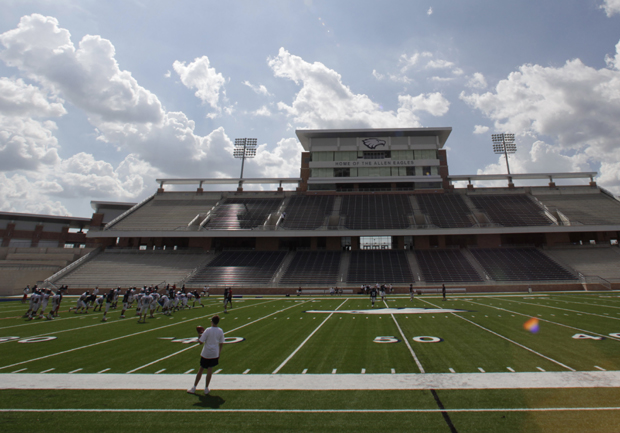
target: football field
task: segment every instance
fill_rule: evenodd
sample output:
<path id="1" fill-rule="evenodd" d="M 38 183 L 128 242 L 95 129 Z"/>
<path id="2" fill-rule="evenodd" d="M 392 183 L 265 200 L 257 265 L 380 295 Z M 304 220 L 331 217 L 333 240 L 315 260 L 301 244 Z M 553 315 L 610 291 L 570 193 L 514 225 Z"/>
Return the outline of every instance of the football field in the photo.
<path id="1" fill-rule="evenodd" d="M 232 310 L 224 315 L 220 297 L 203 298 L 206 306 L 180 311 L 139 322 L 133 309 L 121 320 L 119 310 L 110 310 L 108 322 L 102 322 L 102 313 L 75 314 L 67 311 L 76 301 L 65 296 L 58 319 L 23 319 L 27 306 L 17 301 L 0 303 L 0 419 L 4 431 L 31 431 L 33 417 L 47 424 L 44 431 L 64 431 L 76 424 L 96 422 L 97 431 L 130 431 L 150 425 L 149 430 L 187 431 L 210 426 L 219 431 L 617 431 L 620 420 L 620 296 L 617 292 L 532 294 L 450 295 L 445 301 L 439 296 L 389 296 L 372 307 L 368 297 L 359 295 L 324 297 L 235 297 Z M 211 315 L 218 314 L 227 339 L 208 396 L 203 396 L 204 378 L 195 396 L 184 392 L 193 384 L 201 348 L 196 343 L 196 325 L 208 326 Z"/>

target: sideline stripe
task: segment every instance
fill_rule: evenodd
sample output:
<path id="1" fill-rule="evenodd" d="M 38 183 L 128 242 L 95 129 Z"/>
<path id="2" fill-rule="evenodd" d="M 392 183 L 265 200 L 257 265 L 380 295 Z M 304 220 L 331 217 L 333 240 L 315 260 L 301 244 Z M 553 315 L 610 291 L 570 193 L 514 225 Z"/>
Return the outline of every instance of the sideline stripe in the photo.
<path id="1" fill-rule="evenodd" d="M 251 375 L 235 374 L 218 374 L 217 391 L 244 390 L 273 390 L 284 391 L 307 390 L 322 391 L 353 390 L 423 390 L 486 389 L 551 389 L 574 388 L 620 388 L 620 371 L 550 372 L 536 372 L 519 373 L 497 372 L 478 373 L 411 373 L 391 374 L 387 373 L 375 374 L 255 374 Z M 37 389 L 96 390 L 171 390 L 186 391 L 181 385 L 187 376 L 180 374 L 159 374 L 156 381 L 153 374 L 140 374 L 128 375 L 120 373 L 96 374 L 68 374 L 64 373 L 42 374 L 34 373 L 0 374 L 0 389 L 12 389 L 33 390 Z"/>
<path id="2" fill-rule="evenodd" d="M 295 350 L 271 373 L 276 375 L 287 363 L 305 344 L 323 325 L 334 313 L 330 313 L 327 317 Z M 337 310 L 348 301 L 347 297 L 335 310 Z"/>
<path id="3" fill-rule="evenodd" d="M 83 346 L 44 356 L 0 367 L 0 370 L 27 363 L 67 353 L 99 345 L 142 334 L 162 329 L 169 327 L 174 326 L 187 322 L 198 320 L 206 317 L 214 313 L 210 313 L 210 314 L 178 322 L 172 324 L 146 330 L 135 333 L 113 338 L 111 339 Z M 240 307 L 239 309 L 243 308 L 247 308 L 262 304 L 262 303 Z M 276 300 L 268 301 L 263 303 L 275 302 Z"/>
<path id="4" fill-rule="evenodd" d="M 119 413 L 125 412 L 134 413 L 157 413 L 161 412 L 168 413 L 255 413 L 423 413 L 462 412 L 546 412 L 569 411 L 619 411 L 620 407 L 543 407 L 539 408 L 460 408 L 450 409 L 446 408 L 440 409 L 218 409 L 211 409 L 207 408 L 203 409 L 77 409 L 73 408 L 57 409 L 25 409 L 21 408 L 5 409 L 0 409 L 0 413 L 15 412 L 96 412 Z"/>
<path id="5" fill-rule="evenodd" d="M 480 325 L 464 317 L 458 315 L 452 312 L 451 314 L 476 326 L 503 339 L 512 343 L 522 348 L 543 358 L 548 360 L 569 370 L 574 372 L 576 370 L 560 362 L 538 352 L 528 347 L 506 337 L 502 335 Z M 423 301 L 438 308 L 440 308 L 427 301 Z"/>
<path id="6" fill-rule="evenodd" d="M 156 360 L 134 369 L 125 373 L 130 374 L 149 366 L 155 364 L 159 362 L 177 355 L 181 353 L 191 349 L 199 345 L 199 342 L 186 348 Z M 227 334 L 236 331 L 244 327 L 257 322 L 273 315 L 294 307 L 304 304 L 302 303 L 298 303 L 294 305 L 275 312 L 263 317 L 228 331 L 223 334 Z"/>

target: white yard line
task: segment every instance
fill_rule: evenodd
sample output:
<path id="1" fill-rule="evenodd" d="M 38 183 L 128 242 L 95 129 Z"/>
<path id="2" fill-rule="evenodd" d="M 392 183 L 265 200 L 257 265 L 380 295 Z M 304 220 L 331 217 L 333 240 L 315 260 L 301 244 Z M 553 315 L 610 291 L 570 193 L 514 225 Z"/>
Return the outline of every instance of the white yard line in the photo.
<path id="1" fill-rule="evenodd" d="M 531 306 L 549 308 L 558 310 L 571 312 L 605 318 L 616 320 L 620 320 L 620 318 L 615 317 L 611 316 L 588 312 L 569 309 L 565 308 L 557 307 L 541 304 L 537 304 L 514 300 L 510 299 L 507 299 L 504 301 L 511 302 Z M 494 298 L 489 298 L 492 299 Z"/>
<path id="2" fill-rule="evenodd" d="M 126 338 L 162 329 L 178 325 L 186 322 L 198 320 L 208 316 L 212 314 L 209 314 L 205 316 L 201 316 L 194 318 L 159 327 L 146 330 L 135 333 L 113 338 L 111 339 L 75 348 L 36 358 L 20 362 L 13 364 L 0 367 L 0 370 L 27 363 L 63 354 L 68 353 L 87 348 L 104 344 Z M 238 307 L 241 308 L 248 308 L 253 306 Z M 276 302 L 275 301 L 266 301 L 269 302 Z M 261 303 L 253 305 L 260 305 Z"/>
<path id="3" fill-rule="evenodd" d="M 96 373 L 99 374 L 105 373 L 105 372 L 110 370 L 112 368 L 107 368 L 102 370 L 98 372 Z"/>
<path id="4" fill-rule="evenodd" d="M 176 352 L 146 364 L 129 371 L 125 374 L 130 374 L 149 366 L 155 364 L 189 350 L 199 345 L 198 343 L 197 343 Z M 301 305 L 304 303 L 296 303 L 296 304 L 272 313 L 268 315 L 255 320 L 228 331 L 223 334 L 228 334 L 236 331 L 242 328 L 250 325 L 273 315 L 294 307 Z M 240 307 L 241 308 L 245 308 L 250 306 Z"/>
<path id="5" fill-rule="evenodd" d="M 216 390 L 222 390 L 371 390 L 488 389 L 540 389 L 563 388 L 620 388 L 620 371 L 536 372 L 443 373 L 359 374 L 256 374 L 249 375 L 237 374 L 218 374 Z M 158 374 L 156 381 L 153 374 L 72 374 L 9 373 L 0 375 L 0 389 L 82 389 L 103 390 L 107 389 L 120 390 L 174 390 L 185 391 L 186 376 L 182 374 Z"/>
<path id="6" fill-rule="evenodd" d="M 620 341 L 620 338 L 614 337 L 607 335 L 598 333 L 564 324 L 539 317 L 537 317 L 538 320 L 578 331 L 584 333 L 603 337 L 609 339 Z M 514 311 L 499 307 L 497 307 L 472 301 L 463 301 L 473 304 L 496 309 L 504 311 L 513 314 L 515 314 L 529 318 L 534 316 Z"/>
<path id="7" fill-rule="evenodd" d="M 450 313 L 455 316 L 472 324 L 484 330 L 505 340 L 530 352 L 550 361 L 571 371 L 575 371 L 574 369 L 560 362 L 538 352 L 509 338 L 502 335 L 480 325 L 466 318 L 454 313 Z M 438 308 L 439 307 L 427 301 L 423 301 Z"/>
<path id="8" fill-rule="evenodd" d="M 425 371 L 421 363 L 416 355 L 407 338 L 404 334 L 393 314 L 390 314 L 393 320 L 397 327 L 402 338 L 409 350 L 415 362 L 421 373 L 425 373 Z M 387 306 L 387 302 L 386 304 L 384 300 L 384 304 Z"/>
<path id="9" fill-rule="evenodd" d="M 273 374 L 277 374 L 288 362 L 305 344 L 323 325 L 330 318 L 331 318 L 334 313 L 330 313 L 324 320 L 293 352 L 271 373 Z M 348 298 L 347 298 L 334 310 L 337 310 L 343 305 L 347 302 Z"/>

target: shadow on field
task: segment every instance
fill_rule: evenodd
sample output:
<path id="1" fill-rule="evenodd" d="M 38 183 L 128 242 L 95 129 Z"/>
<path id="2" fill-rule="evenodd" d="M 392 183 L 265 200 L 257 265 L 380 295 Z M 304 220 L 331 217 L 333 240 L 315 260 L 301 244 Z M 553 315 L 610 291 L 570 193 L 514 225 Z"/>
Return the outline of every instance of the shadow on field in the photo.
<path id="1" fill-rule="evenodd" d="M 196 395 L 200 400 L 192 406 L 198 407 L 209 408 L 220 408 L 221 405 L 225 403 L 225 401 L 222 397 L 209 394 L 210 395 Z"/>

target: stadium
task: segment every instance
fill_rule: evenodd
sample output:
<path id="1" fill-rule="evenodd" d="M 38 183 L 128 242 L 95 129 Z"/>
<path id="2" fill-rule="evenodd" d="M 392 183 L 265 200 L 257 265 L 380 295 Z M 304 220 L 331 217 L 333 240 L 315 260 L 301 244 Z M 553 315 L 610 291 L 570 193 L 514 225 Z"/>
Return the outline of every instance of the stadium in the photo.
<path id="1" fill-rule="evenodd" d="M 29 283 L 45 280 L 48 284 L 68 286 L 73 294 L 85 289 L 167 284 L 195 288 L 208 286 L 220 294 L 224 287 L 235 287 L 238 293 L 285 294 L 299 288 L 314 291 L 337 287 L 356 293 L 362 284 L 392 284 L 398 291 L 408 290 L 410 284 L 423 293 L 440 285 L 477 292 L 490 291 L 620 289 L 619 253 L 620 201 L 594 182 L 595 172 L 497 175 L 449 175 L 445 145 L 452 128 L 413 128 L 368 130 L 297 130 L 297 135 L 303 147 L 299 178 L 233 179 L 158 179 L 160 187 L 142 203 L 92 202 L 95 212 L 91 219 L 12 214 L 0 214 L 0 231 L 4 272 L 36 270 Z M 24 279 L 5 278 L 6 290 L 22 293 Z M 478 187 L 488 181 L 507 184 L 503 187 Z M 53 266 L 57 266 L 54 275 L 43 276 Z M 542 180 L 546 186 L 524 186 Z M 454 188 L 457 182 L 467 182 L 466 188 Z M 260 191 L 247 189 L 249 185 L 259 185 Z"/>
<path id="2" fill-rule="evenodd" d="M 446 149 L 451 127 L 295 131 L 302 147 L 299 178 L 232 178 L 158 179 L 159 187 L 142 203 L 92 202 L 92 218 L 0 213 L 2 293 L 14 302 L 0 302 L 0 398 L 0 419 L 7 431 L 26 431 L 34 411 L 50 432 L 96 422 L 98 431 L 127 431 L 154 425 L 159 430 L 187 431 L 207 427 L 219 431 L 616 431 L 620 421 L 620 295 L 620 201 L 596 183 L 594 172 L 487 175 L 449 175 Z M 199 301 L 164 315 L 158 311 L 138 324 L 131 308 L 126 318 L 113 308 L 106 322 L 102 310 L 75 314 L 75 296 L 65 297 L 58 318 L 25 320 L 21 298 L 25 284 L 54 289 L 65 287 L 70 295 L 153 285 L 163 293 L 169 287 L 203 294 Z M 208 393 L 187 394 L 198 366 L 196 326 L 204 326 L 218 313 L 226 341 Z M 393 287 L 373 304 L 362 285 Z M 227 287 L 233 290 L 232 308 L 224 313 L 220 296 Z"/>

